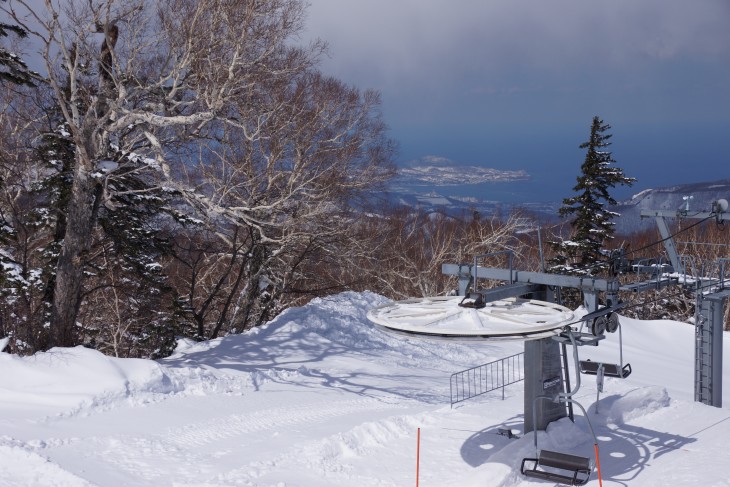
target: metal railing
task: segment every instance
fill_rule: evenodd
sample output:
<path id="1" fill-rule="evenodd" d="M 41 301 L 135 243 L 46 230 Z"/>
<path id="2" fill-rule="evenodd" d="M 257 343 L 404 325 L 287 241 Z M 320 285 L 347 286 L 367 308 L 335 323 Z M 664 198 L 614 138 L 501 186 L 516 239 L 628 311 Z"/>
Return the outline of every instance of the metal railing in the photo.
<path id="1" fill-rule="evenodd" d="M 730 262 L 730 258 L 719 258 L 707 264 L 703 264 L 700 274 L 703 277 L 699 278 L 696 287 L 698 291 L 703 289 L 706 291 L 712 288 L 717 291 L 724 289 L 730 285 L 730 266 L 726 265 Z"/>
<path id="2" fill-rule="evenodd" d="M 724 289 L 726 285 L 726 272 L 730 267 L 726 267 L 726 263 L 730 263 L 730 258 L 719 258 L 717 260 L 719 267 L 719 271 L 720 289 Z"/>
<path id="3" fill-rule="evenodd" d="M 504 388 L 508 385 L 524 380 L 524 365 L 523 360 L 524 352 L 452 374 L 450 380 L 451 406 L 455 404 L 466 400 L 502 388 L 502 399 L 504 399 Z"/>

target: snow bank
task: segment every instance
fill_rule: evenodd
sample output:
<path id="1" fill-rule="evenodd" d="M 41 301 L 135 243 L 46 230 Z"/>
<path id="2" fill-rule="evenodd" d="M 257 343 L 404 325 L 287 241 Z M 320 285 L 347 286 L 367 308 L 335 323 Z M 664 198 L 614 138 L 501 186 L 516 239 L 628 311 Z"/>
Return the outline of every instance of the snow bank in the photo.
<path id="1" fill-rule="evenodd" d="M 642 416 L 650 414 L 660 409 L 670 405 L 670 398 L 666 389 L 658 386 L 650 386 L 631 391 L 616 400 L 612 405 L 607 417 L 609 423 L 617 424 L 621 424 L 629 422 Z"/>
<path id="2" fill-rule="evenodd" d="M 247 371 L 255 374 L 255 381 L 267 380 L 258 371 L 262 367 L 267 367 L 266 376 L 279 375 L 269 368 L 279 362 L 287 362 L 285 367 L 306 375 L 313 370 L 313 366 L 333 358 L 356 354 L 366 354 L 382 364 L 412 367 L 448 364 L 449 369 L 455 371 L 462 367 L 471 367 L 504 356 L 504 347 L 510 347 L 517 352 L 522 351 L 522 343 L 495 345 L 484 343 L 477 346 L 449 341 L 437 341 L 402 335 L 397 336 L 378 328 L 366 319 L 367 311 L 390 301 L 382 296 L 369 292 L 360 293 L 345 292 L 337 295 L 315 299 L 303 307 L 288 309 L 268 323 L 240 334 L 194 344 L 187 342 L 180 343 L 174 354 L 160 362 L 171 367 L 199 365 L 221 369 L 229 368 L 242 369 L 240 363 L 245 363 Z"/>
<path id="3" fill-rule="evenodd" d="M 77 411 L 86 407 L 103 404 L 140 393 L 168 393 L 174 390 L 173 384 L 160 365 L 150 360 L 134 359 L 120 359 L 106 356 L 99 352 L 79 346 L 74 348 L 56 348 L 27 357 L 21 357 L 0 352 L 0 388 L 3 398 L 2 405 L 24 404 L 32 408 L 47 408 L 49 413 L 65 413 Z"/>

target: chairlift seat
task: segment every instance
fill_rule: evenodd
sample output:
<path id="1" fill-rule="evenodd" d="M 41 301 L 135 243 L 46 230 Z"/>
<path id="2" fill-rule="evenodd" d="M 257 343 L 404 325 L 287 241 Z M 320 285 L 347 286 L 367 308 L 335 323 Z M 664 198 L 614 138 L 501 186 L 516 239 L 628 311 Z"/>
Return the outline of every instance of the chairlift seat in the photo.
<path id="1" fill-rule="evenodd" d="M 592 459 L 580 456 L 545 450 L 540 450 L 537 458 L 527 458 L 523 459 L 521 467 L 521 473 L 526 476 L 560 483 L 575 486 L 581 486 L 587 483 L 593 469 L 593 463 Z M 538 467 L 546 467 L 565 471 L 565 473 L 556 472 L 538 469 Z M 532 467 L 527 467 L 526 463 L 531 463 Z"/>
<path id="2" fill-rule="evenodd" d="M 603 366 L 603 373 L 605 377 L 610 377 L 623 379 L 628 377 L 632 373 L 631 365 L 628 363 L 622 367 L 616 364 L 596 362 L 589 360 L 584 361 L 580 361 L 580 372 L 589 375 L 597 375 L 600 367 Z"/>

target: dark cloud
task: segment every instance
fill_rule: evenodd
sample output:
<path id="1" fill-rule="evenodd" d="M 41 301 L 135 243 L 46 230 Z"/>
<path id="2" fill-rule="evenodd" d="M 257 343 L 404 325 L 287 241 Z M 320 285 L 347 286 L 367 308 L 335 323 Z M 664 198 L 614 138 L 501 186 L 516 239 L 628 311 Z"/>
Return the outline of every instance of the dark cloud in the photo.
<path id="1" fill-rule="evenodd" d="M 573 169 L 581 163 L 577 147 L 587 135 L 591 117 L 598 114 L 615 127 L 614 147 L 632 174 L 650 171 L 654 179 L 658 163 L 668 170 L 660 174 L 668 180 L 682 177 L 688 155 L 701 154 L 708 167 L 705 180 L 729 162 L 717 139 L 718 134 L 730 135 L 730 3 L 726 0 L 456 0 L 310 0 L 308 35 L 329 41 L 332 55 L 322 66 L 325 71 L 360 87 L 377 89 L 383 93 L 384 111 L 394 137 L 402 142 L 404 162 L 432 153 L 462 162 L 481 160 L 491 167 L 518 167 L 534 172 L 549 165 Z M 689 176 L 701 177 L 696 169 Z"/>
<path id="2" fill-rule="evenodd" d="M 676 61 L 689 57 L 713 62 L 730 61 L 730 3 L 725 0 L 615 0 L 602 2 L 589 0 L 505 0 L 452 2 L 443 0 L 370 0 L 366 2 L 339 0 L 312 0 L 309 15 L 310 32 L 330 42 L 333 57 L 328 67 L 347 77 L 355 76 L 385 87 L 403 86 L 405 81 L 421 80 L 427 85 L 434 82 L 456 82 L 465 78 L 485 77 L 503 85 L 493 89 L 509 89 L 507 79 L 522 72 L 541 73 L 553 77 L 567 69 L 576 70 L 592 65 L 617 72 L 626 72 L 646 63 Z"/>

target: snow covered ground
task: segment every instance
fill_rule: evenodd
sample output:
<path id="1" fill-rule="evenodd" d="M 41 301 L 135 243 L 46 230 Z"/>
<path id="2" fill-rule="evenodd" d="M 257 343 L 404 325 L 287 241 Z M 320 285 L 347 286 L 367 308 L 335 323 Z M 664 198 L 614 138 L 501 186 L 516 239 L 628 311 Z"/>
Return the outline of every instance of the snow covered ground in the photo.
<path id="1" fill-rule="evenodd" d="M 181 345 L 174 356 L 158 362 L 130 359 L 114 359 L 83 348 L 59 349 L 23 358 L 0 353 L 0 486 L 132 486 L 383 487 L 416 485 L 417 432 L 420 427 L 420 487 L 555 485 L 521 476 L 518 469 L 523 458 L 534 454 L 532 435 L 522 436 L 523 392 L 521 383 L 507 387 L 505 401 L 498 391 L 449 407 L 449 374 L 524 350 L 521 342 L 463 343 L 396 337 L 370 325 L 365 318 L 367 310 L 386 301 L 375 294 L 345 293 L 286 312 L 266 326 L 242 335 L 202 343 Z M 626 380 L 608 379 L 596 413 L 596 380 L 585 375 L 577 398 L 586 408 L 598 438 L 604 486 L 729 486 L 727 440 L 730 436 L 730 363 L 724 367 L 724 408 L 714 408 L 693 402 L 693 327 L 669 321 L 637 321 L 622 318 L 625 360 L 632 364 L 633 374 Z M 539 446 L 591 457 L 594 445 L 584 418 L 577 414 L 575 424 L 563 418 L 538 435 Z M 617 336 L 611 335 L 598 348 L 582 347 L 581 358 L 618 362 Z M 499 428 L 511 428 L 520 438 L 510 439 L 497 433 Z M 595 471 L 589 485 L 598 485 Z"/>

